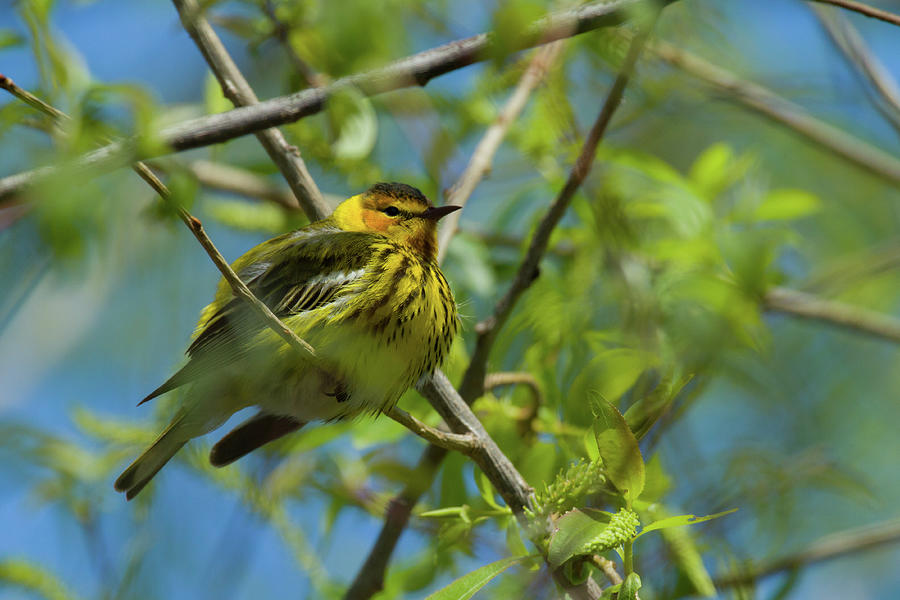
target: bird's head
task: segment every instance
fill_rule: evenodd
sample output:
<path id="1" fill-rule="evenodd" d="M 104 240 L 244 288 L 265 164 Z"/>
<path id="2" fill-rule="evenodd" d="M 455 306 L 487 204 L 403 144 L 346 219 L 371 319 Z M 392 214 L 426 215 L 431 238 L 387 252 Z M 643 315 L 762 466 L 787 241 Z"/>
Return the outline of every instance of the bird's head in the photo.
<path id="1" fill-rule="evenodd" d="M 436 229 L 437 221 L 444 216 L 461 208 L 457 206 L 432 206 L 422 192 L 411 186 L 399 183 L 377 183 L 363 193 L 352 197 L 341 203 L 335 210 L 333 216 L 336 223 L 342 230 L 379 233 L 399 243 L 408 245 L 422 254 L 425 258 L 434 258 L 436 254 Z"/>

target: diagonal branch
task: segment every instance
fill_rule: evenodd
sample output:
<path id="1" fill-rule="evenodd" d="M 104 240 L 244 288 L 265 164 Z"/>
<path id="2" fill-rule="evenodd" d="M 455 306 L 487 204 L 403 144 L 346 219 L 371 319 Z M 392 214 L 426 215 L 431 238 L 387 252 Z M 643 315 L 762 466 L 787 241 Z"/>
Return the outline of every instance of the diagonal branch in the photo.
<path id="1" fill-rule="evenodd" d="M 494 444 L 468 406 L 483 393 L 485 383 L 483 373 L 477 388 L 461 386 L 458 394 L 442 372 L 437 371 L 432 378 L 421 382 L 418 387 L 453 430 L 459 433 L 469 432 L 486 441 L 480 452 L 476 452 L 472 457 L 510 508 L 516 513 L 529 506 L 531 490 L 505 456 Z M 431 445 L 420 459 L 417 476 L 391 502 L 386 521 L 373 548 L 344 597 L 347 600 L 369 599 L 382 588 L 384 576 L 390 557 L 415 505 L 435 478 L 446 451 Z M 628 80 L 646 39 L 647 33 L 635 37 L 622 68 L 607 96 L 570 177 L 560 195 L 569 199 L 587 174 L 600 139 L 615 109 L 620 102 Z M 577 587 L 569 582 L 555 569 L 554 576 L 572 598 L 598 598 L 601 590 L 591 578 Z M 530 253 L 524 264 L 533 269 L 541 256 Z M 550 230 L 531 243 L 546 246 Z M 561 207 L 555 202 L 551 214 L 559 211 Z M 466 374 L 473 371 L 474 358 Z M 562 214 L 554 218 L 557 223 Z"/>
<path id="2" fill-rule="evenodd" d="M 815 541 L 798 553 L 762 563 L 756 566 L 717 577 L 714 582 L 717 588 L 745 585 L 779 572 L 795 570 L 812 564 L 889 544 L 900 542 L 900 519 L 894 519 L 885 522 L 832 534 Z"/>
<path id="3" fill-rule="evenodd" d="M 900 344 L 900 319 L 895 318 L 878 312 L 836 301 L 826 300 L 810 294 L 785 288 L 777 287 L 769 290 L 764 296 L 763 304 L 766 309 L 806 319 L 825 323 L 864 333 Z"/>
<path id="4" fill-rule="evenodd" d="M 874 91 L 873 103 L 876 109 L 880 112 L 896 131 L 900 132 L 900 88 L 882 62 L 872 53 L 859 33 L 848 20 L 835 11 L 814 5 L 810 7 L 823 26 L 830 39 L 864 80 L 871 84 L 871 90 L 867 85 L 866 89 L 870 96 Z"/>
<path id="5" fill-rule="evenodd" d="M 92 167 L 107 170 L 126 165 L 137 159 L 220 143 L 264 129 L 292 122 L 321 111 L 328 97 L 345 87 L 354 87 L 369 96 L 416 85 L 423 86 L 433 78 L 489 58 L 495 42 L 490 34 L 483 33 L 469 38 L 458 40 L 399 60 L 385 67 L 343 78 L 328 86 L 310 89 L 221 113 L 183 122 L 159 132 L 156 144 L 148 144 L 146 140 L 132 140 L 115 142 L 81 157 L 75 165 L 82 168 Z M 595 29 L 617 25 L 629 19 L 631 8 L 653 4 L 669 4 L 676 0 L 612 0 L 604 2 L 597 2 L 553 13 L 533 23 L 509 51 L 515 51 L 573 36 Z M 0 201 L 53 174 L 53 167 L 44 167 L 0 179 Z"/>
<path id="6" fill-rule="evenodd" d="M 891 183 L 900 183 L 900 160 L 878 148 L 812 116 L 798 105 L 776 94 L 763 86 L 742 80 L 726 70 L 710 63 L 700 57 L 663 41 L 656 40 L 647 47 L 655 56 L 713 87 L 750 109 L 779 124 L 786 126 L 831 153 Z"/>
<path id="7" fill-rule="evenodd" d="M 900 16 L 880 9 L 875 8 L 863 3 L 852 0 L 809 0 L 813 2 L 832 5 L 870 17 L 896 25 L 900 25 Z"/>
<path id="8" fill-rule="evenodd" d="M 459 390 L 464 397 L 473 399 L 482 391 L 491 349 L 499 331 L 506 322 L 519 298 L 530 286 L 538 274 L 538 265 L 547 249 L 552 232 L 568 208 L 575 194 L 590 171 L 596 154 L 597 148 L 616 109 L 620 103 L 632 70 L 644 47 L 649 29 L 634 37 L 620 72 L 613 84 L 587 137 L 565 184 L 537 227 L 525 256 L 508 291 L 497 303 L 492 315 L 476 325 L 477 340 L 473 355 Z"/>
<path id="9" fill-rule="evenodd" d="M 446 194 L 445 203 L 464 207 L 473 191 L 490 170 L 493 159 L 509 128 L 522 112 L 531 93 L 543 79 L 561 51 L 563 42 L 557 41 L 537 50 L 517 83 L 516 87 L 491 125 L 485 132 L 472 154 L 462 174 Z M 438 234 L 438 263 L 442 261 L 450 241 L 457 230 L 461 212 L 457 211 L 444 219 Z"/>
<path id="10" fill-rule="evenodd" d="M 258 105 L 258 99 L 207 20 L 201 16 L 194 0 L 173 0 L 184 27 L 193 39 L 219 82 L 225 96 L 237 107 Z M 331 211 L 308 171 L 297 149 L 289 144 L 279 129 L 273 127 L 255 132 L 257 137 L 269 156 L 283 174 L 307 216 L 313 221 L 325 218 Z"/>

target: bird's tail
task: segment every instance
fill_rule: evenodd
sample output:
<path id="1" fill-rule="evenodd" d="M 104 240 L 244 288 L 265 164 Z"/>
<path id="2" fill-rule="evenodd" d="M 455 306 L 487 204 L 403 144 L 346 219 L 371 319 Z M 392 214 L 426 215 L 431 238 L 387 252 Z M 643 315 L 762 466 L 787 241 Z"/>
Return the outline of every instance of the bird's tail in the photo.
<path id="1" fill-rule="evenodd" d="M 184 414 L 177 416 L 155 441 L 118 477 L 114 484 L 115 491 L 125 492 L 127 500 L 134 498 L 169 460 L 177 453 L 192 436 L 186 434 L 182 425 Z"/>

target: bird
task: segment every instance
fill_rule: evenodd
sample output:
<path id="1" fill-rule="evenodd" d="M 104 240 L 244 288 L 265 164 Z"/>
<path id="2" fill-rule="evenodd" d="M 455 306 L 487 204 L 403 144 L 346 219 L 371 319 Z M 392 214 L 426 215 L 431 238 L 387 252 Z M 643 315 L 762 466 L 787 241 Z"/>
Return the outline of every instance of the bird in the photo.
<path id="1" fill-rule="evenodd" d="M 138 405 L 181 387 L 180 408 L 160 435 L 115 481 L 114 488 L 131 501 L 188 441 L 217 429 L 237 411 L 256 405 L 259 411 L 224 436 L 210 451 L 211 465 L 223 467 L 267 443 L 293 432 L 313 421 L 327 422 L 388 411 L 409 387 L 441 365 L 458 330 L 457 307 L 450 287 L 436 261 L 436 222 L 461 206 L 433 206 L 421 191 L 403 183 L 378 183 L 338 204 L 331 216 L 257 245 L 233 262 L 233 269 L 247 286 L 284 324 L 314 348 L 319 365 L 306 361 L 262 321 L 243 299 L 235 297 L 225 279 L 219 282 L 213 301 L 203 309 L 183 367 L 143 399 Z"/>

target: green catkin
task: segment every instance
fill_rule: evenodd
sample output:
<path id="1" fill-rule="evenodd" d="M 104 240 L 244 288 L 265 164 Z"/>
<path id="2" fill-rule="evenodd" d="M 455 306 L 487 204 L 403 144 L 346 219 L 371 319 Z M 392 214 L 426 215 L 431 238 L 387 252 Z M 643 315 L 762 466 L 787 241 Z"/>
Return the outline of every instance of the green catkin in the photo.
<path id="1" fill-rule="evenodd" d="M 605 485 L 606 479 L 602 472 L 603 466 L 602 461 L 597 460 L 589 462 L 579 461 L 558 474 L 555 480 L 541 490 L 536 491 L 534 502 L 534 511 L 530 511 L 532 517 L 539 516 L 547 517 L 551 514 L 562 514 L 578 506 L 586 496 L 596 493 Z"/>
<path id="2" fill-rule="evenodd" d="M 622 545 L 626 542 L 634 538 L 640 523 L 638 515 L 634 512 L 623 508 L 611 516 L 610 523 L 600 536 L 594 539 L 590 545 L 585 550 L 584 554 L 590 554 L 601 553 L 618 547 Z"/>

